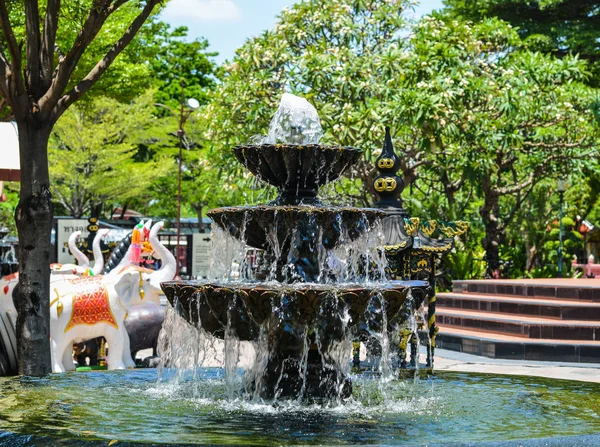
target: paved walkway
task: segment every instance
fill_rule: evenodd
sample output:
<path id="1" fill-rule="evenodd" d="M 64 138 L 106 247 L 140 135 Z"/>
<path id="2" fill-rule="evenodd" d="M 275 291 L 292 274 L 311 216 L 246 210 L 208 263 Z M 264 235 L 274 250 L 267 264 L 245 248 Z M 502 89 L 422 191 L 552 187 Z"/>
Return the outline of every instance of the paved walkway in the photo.
<path id="1" fill-rule="evenodd" d="M 459 280 L 460 283 L 477 283 L 506 284 L 521 284 L 530 285 L 553 286 L 591 287 L 600 288 L 600 278 L 524 278 L 522 279 L 497 279 L 475 280 Z"/>
<path id="2" fill-rule="evenodd" d="M 441 349 L 436 349 L 434 371 L 478 372 L 482 373 L 512 375 L 531 376 L 600 383 L 600 364 L 547 362 L 497 359 L 482 357 Z M 425 354 L 421 352 L 421 362 L 425 363 Z"/>
<path id="3" fill-rule="evenodd" d="M 515 375 L 540 377 L 600 383 L 600 364 L 547 362 L 494 359 L 482 357 L 436 348 L 434 371 L 472 372 L 505 375 Z M 222 352 L 216 352 L 205 362 L 205 366 L 214 367 L 223 367 Z M 245 345 L 241 356 L 240 367 L 247 367 L 253 356 L 251 349 Z M 141 359 L 152 354 L 151 350 L 139 351 L 137 357 Z M 422 347 L 420 362 L 425 365 L 426 359 L 426 352 Z"/>

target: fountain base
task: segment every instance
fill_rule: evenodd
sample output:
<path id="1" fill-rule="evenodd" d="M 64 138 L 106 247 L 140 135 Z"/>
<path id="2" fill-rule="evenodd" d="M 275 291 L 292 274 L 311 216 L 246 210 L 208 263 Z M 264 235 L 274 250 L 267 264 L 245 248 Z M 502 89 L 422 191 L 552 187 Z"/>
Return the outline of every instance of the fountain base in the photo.
<path id="1" fill-rule="evenodd" d="M 253 395 L 267 400 L 290 399 L 298 400 L 307 403 L 348 399 L 352 393 L 352 383 L 349 377 L 337 367 L 323 363 L 323 357 L 316 346 L 312 346 L 306 354 L 299 352 L 280 352 L 269 359 L 263 374 L 250 385 Z"/>

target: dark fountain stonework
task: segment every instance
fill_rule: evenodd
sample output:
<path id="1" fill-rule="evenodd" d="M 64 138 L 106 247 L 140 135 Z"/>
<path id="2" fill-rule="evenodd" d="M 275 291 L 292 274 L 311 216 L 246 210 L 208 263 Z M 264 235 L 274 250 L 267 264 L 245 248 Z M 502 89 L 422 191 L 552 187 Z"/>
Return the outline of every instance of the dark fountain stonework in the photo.
<path id="1" fill-rule="evenodd" d="M 219 338 L 231 337 L 266 345 L 267 355 L 265 371 L 253 383 L 254 393 L 265 398 L 284 397 L 308 399 L 348 398 L 352 388 L 350 380 L 331 356 L 341 342 L 360 337 L 371 331 L 395 331 L 406 323 L 425 298 L 429 285 L 423 281 L 390 281 L 378 283 L 336 284 L 336 278 L 323 271 L 323 264 L 319 257 L 320 248 L 328 250 L 357 239 L 368 231 L 385 214 L 381 210 L 326 206 L 317 199 L 317 188 L 335 179 L 360 158 L 362 152 L 357 148 L 314 145 L 258 145 L 235 147 L 234 152 L 239 161 L 257 177 L 277 187 L 280 195 L 269 205 L 250 207 L 229 207 L 212 210 L 208 214 L 219 227 L 251 247 L 264 250 L 266 259 L 275 260 L 274 283 L 242 282 L 173 281 L 161 284 L 165 294 L 179 315 L 191 324 Z"/>

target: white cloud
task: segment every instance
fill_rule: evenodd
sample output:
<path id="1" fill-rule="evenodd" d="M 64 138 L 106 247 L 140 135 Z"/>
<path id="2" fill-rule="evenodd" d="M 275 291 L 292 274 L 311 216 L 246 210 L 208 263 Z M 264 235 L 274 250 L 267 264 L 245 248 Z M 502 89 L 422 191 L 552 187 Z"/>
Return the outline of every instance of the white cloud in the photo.
<path id="1" fill-rule="evenodd" d="M 203 21 L 232 21 L 239 20 L 241 16 L 239 7 L 235 4 L 233 0 L 170 0 L 162 14 L 165 19 L 185 19 Z"/>

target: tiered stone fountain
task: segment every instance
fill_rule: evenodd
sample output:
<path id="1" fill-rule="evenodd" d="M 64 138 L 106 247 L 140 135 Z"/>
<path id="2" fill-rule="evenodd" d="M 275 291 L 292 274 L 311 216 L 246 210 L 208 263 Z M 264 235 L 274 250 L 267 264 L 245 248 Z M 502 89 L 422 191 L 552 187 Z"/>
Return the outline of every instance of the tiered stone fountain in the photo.
<path id="1" fill-rule="evenodd" d="M 268 205 L 214 209 L 208 213 L 217 226 L 250 248 L 262 250 L 263 266 L 250 272 L 246 268 L 240 279 L 224 281 L 173 281 L 161 284 L 165 294 L 177 313 L 196 328 L 219 338 L 231 338 L 254 343 L 257 356 L 253 372 L 247 375 L 247 390 L 257 397 L 269 399 L 289 397 L 300 400 L 343 399 L 351 395 L 352 387 L 348 372 L 352 350 L 352 341 L 378 335 L 390 341 L 401 328 L 405 328 L 426 295 L 429 283 L 422 281 L 384 281 L 385 257 L 376 259 L 381 250 L 360 252 L 369 236 L 380 229 L 379 221 L 385 214 L 382 210 L 327 206 L 317 198 L 318 188 L 337 178 L 362 156 L 358 148 L 319 145 L 320 123 L 313 108 L 304 100 L 285 94 L 271 126 L 268 143 L 235 147 L 233 151 L 240 163 L 257 177 L 278 188 L 279 196 Z"/>

